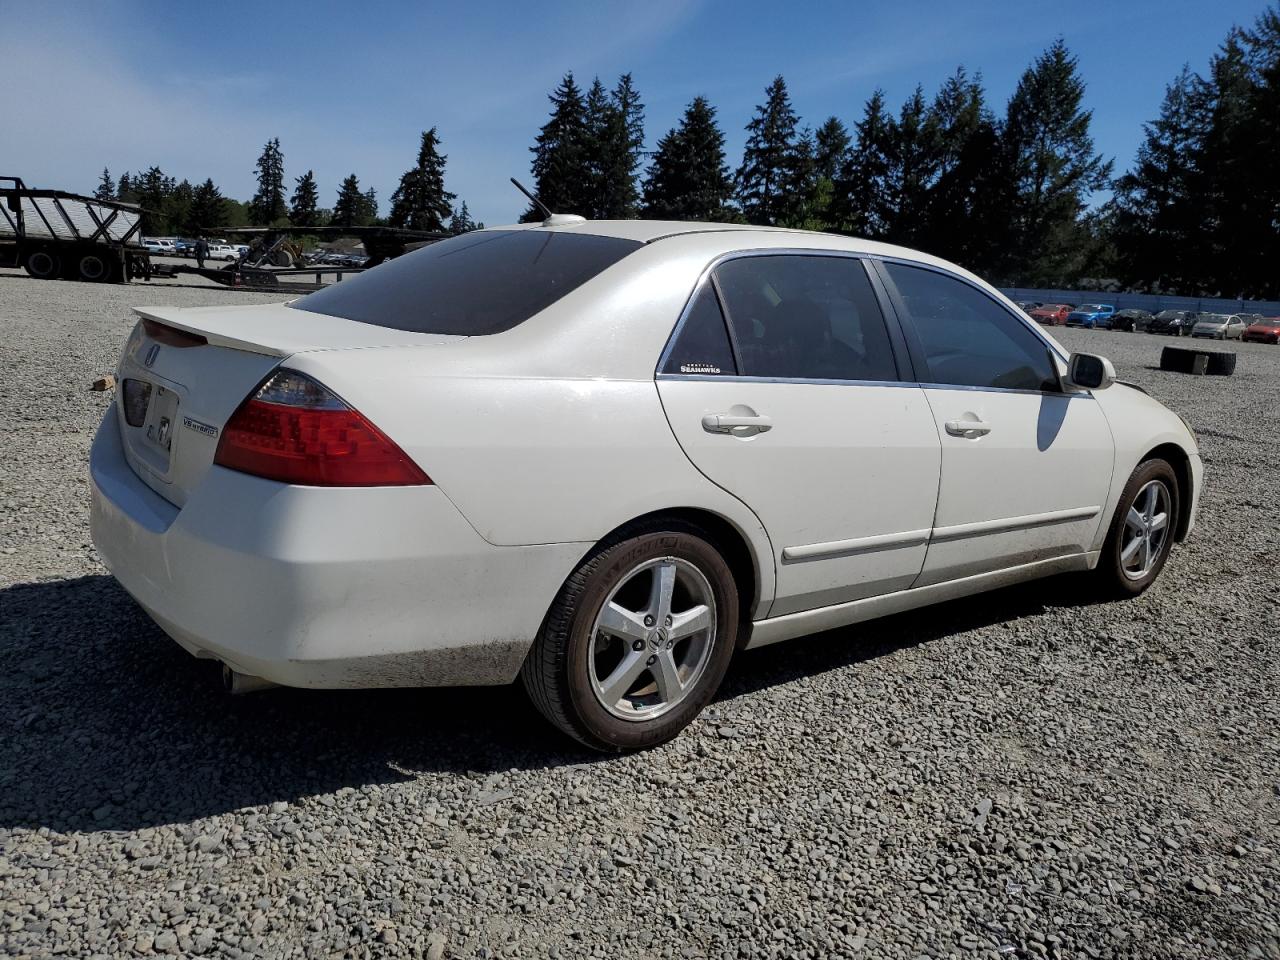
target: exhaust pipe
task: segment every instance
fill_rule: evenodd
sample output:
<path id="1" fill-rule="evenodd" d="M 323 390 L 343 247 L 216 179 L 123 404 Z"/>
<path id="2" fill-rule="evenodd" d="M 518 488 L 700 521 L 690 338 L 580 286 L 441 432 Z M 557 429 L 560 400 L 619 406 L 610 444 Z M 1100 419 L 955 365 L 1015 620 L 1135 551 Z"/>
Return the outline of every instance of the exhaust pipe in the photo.
<path id="1" fill-rule="evenodd" d="M 232 695 L 241 695 L 255 692 L 279 686 L 278 684 L 260 677 L 239 673 L 225 663 L 222 663 L 222 683 L 225 691 Z"/>

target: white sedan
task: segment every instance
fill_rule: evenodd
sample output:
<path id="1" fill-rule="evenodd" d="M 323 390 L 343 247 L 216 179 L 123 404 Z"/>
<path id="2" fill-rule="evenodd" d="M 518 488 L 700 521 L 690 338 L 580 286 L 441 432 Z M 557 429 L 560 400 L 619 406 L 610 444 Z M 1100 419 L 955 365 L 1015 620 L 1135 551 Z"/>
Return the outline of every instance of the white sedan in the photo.
<path id="1" fill-rule="evenodd" d="M 1102 588 L 1122 597 L 1145 591 L 1194 522 L 1203 466 L 1186 423 L 1092 355 L 1071 356 L 995 289 L 958 267 L 906 249 L 811 232 L 690 223 L 595 222 L 559 215 L 542 224 L 483 230 L 434 244 L 289 304 L 141 310 L 118 367 L 119 393 L 92 446 L 92 537 L 113 574 L 165 631 L 192 654 L 221 661 L 233 690 L 276 684 L 320 688 L 511 683 L 518 676 L 549 721 L 591 748 L 646 748 L 675 736 L 714 695 L 734 652 L 1051 574 L 1090 570 Z"/>

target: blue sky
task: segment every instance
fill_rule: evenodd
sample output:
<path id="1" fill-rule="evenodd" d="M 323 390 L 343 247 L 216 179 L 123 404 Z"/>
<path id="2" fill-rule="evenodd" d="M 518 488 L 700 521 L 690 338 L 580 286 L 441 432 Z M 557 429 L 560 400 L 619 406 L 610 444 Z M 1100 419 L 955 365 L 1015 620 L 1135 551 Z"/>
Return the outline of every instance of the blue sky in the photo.
<path id="1" fill-rule="evenodd" d="M 1028 62 L 1060 34 L 1079 58 L 1099 149 L 1122 169 L 1131 163 L 1144 121 L 1155 116 L 1166 84 L 1186 62 L 1201 72 L 1232 24 L 1251 25 L 1265 0 L 992 0 L 980 3 L 669 0 L 468 4 L 309 0 L 303 3 L 40 3 L 0 0 L 6 40 L 0 66 L 0 174 L 21 176 L 31 184 L 88 192 L 105 164 L 116 174 L 157 164 L 170 174 L 196 181 L 211 176 L 227 194 L 248 200 L 254 190 L 253 163 L 267 138 L 280 137 L 290 179 L 314 167 L 324 205 L 331 205 L 340 178 L 353 171 L 385 201 L 416 154 L 420 130 L 437 125 L 449 158 L 446 183 L 490 225 L 513 220 L 524 206 L 506 178 L 528 180 L 529 148 L 548 111 L 547 94 L 569 69 L 585 84 L 597 73 L 608 85 L 630 70 L 646 106 L 646 135 L 651 148 L 696 94 L 706 95 L 718 109 L 732 166 L 739 160 L 744 126 L 774 74 L 785 75 L 796 110 L 813 127 L 833 113 L 852 126 L 873 88 L 883 87 L 894 110 L 919 81 L 930 95 L 959 63 L 983 75 L 991 103 L 1000 111 Z"/>

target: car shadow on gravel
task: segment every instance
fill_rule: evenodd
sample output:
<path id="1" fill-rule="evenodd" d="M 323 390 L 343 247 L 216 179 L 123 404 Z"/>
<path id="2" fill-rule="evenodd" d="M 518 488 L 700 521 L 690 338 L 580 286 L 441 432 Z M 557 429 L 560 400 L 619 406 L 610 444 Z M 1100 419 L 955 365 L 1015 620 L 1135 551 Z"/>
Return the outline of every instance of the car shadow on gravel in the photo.
<path id="1" fill-rule="evenodd" d="M 58 830 L 133 830 L 371 784 L 389 784 L 445 772 L 474 779 L 478 797 L 488 773 L 607 761 L 606 757 L 578 749 L 550 729 L 518 691 L 508 688 L 348 691 L 279 690 L 232 698 L 219 687 L 217 664 L 192 658 L 162 634 L 109 575 L 76 578 L 0 589 L 0 826 Z M 895 649 L 1077 600 L 1062 580 L 1031 584 L 740 655 L 719 695 L 721 700 L 879 656 Z"/>

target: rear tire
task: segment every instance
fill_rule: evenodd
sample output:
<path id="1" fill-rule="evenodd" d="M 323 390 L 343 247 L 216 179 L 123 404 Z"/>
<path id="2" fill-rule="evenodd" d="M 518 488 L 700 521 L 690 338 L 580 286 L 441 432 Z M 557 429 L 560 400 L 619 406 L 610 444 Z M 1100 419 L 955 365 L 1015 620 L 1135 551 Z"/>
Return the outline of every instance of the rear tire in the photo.
<path id="1" fill-rule="evenodd" d="M 1097 584 L 1104 595 L 1121 598 L 1137 596 L 1149 588 L 1161 572 L 1171 550 L 1179 515 L 1181 493 L 1174 470 L 1166 460 L 1152 459 L 1139 465 L 1126 484 L 1113 517 L 1095 574 Z"/>
<path id="2" fill-rule="evenodd" d="M 38 279 L 57 279 L 61 273 L 61 258 L 56 254 L 46 250 L 36 250 L 29 254 L 23 264 L 24 270 L 32 277 Z"/>
<path id="3" fill-rule="evenodd" d="M 644 749 L 672 740 L 695 718 L 717 691 L 734 651 L 738 630 L 739 597 L 733 575 L 710 535 L 695 524 L 669 519 L 639 526 L 602 543 L 568 578 L 547 615 L 523 667 L 521 677 L 532 703 L 555 726 L 587 747 L 604 752 Z"/>
<path id="4" fill-rule="evenodd" d="M 79 279 L 88 282 L 106 282 L 110 280 L 112 275 L 112 263 L 99 253 L 88 253 L 79 258 L 78 269 Z"/>

